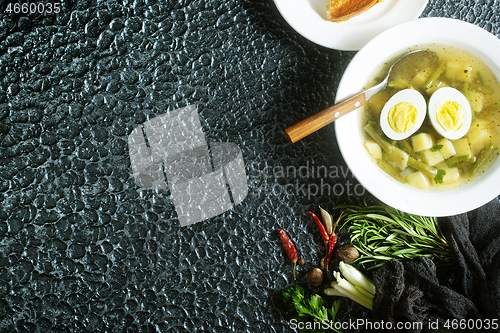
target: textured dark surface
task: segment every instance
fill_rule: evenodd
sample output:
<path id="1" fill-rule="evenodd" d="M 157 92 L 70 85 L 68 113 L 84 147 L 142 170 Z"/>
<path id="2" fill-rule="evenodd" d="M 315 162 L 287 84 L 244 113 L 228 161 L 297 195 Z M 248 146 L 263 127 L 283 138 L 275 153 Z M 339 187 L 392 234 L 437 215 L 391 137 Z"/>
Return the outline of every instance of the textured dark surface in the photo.
<path id="1" fill-rule="evenodd" d="M 335 142 L 332 125 L 293 145 L 287 143 L 280 130 L 333 103 L 339 79 L 354 53 L 326 49 L 304 39 L 285 22 L 271 0 L 141 1 L 63 1 L 60 15 L 0 15 L 0 332 L 138 332 L 290 332 L 269 303 L 269 295 L 292 282 L 290 262 L 284 257 L 275 229 L 282 226 L 299 245 L 299 251 L 311 266 L 316 260 L 317 235 L 304 211 L 320 204 L 330 207 L 346 200 L 348 190 L 357 184 L 350 174 L 343 176 L 346 169 Z M 197 104 L 207 141 L 234 142 L 242 149 L 250 192 L 244 202 L 218 217 L 181 229 L 169 191 L 138 191 L 133 178 L 127 149 L 127 135 L 139 125 L 156 116 L 189 104 Z M 499 1 L 431 1 L 422 16 L 456 17 L 478 25 L 500 36 Z M 321 185 L 321 177 L 280 175 L 280 166 L 337 166 L 339 173 L 322 180 L 345 190 L 342 195 L 283 193 L 279 190 L 286 184 Z M 362 318 L 360 308 L 345 302 L 338 318 L 344 320 Z M 303 279 L 307 266 L 298 268 L 299 279 Z"/>

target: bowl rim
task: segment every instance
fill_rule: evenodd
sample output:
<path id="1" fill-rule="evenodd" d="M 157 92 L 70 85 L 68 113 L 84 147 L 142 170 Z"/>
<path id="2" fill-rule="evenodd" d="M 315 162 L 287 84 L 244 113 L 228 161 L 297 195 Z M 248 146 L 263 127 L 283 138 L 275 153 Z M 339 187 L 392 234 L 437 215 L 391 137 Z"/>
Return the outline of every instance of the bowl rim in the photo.
<path id="1" fill-rule="evenodd" d="M 413 214 L 438 217 L 455 215 L 468 212 L 489 202 L 500 194 L 500 186 L 492 186 L 492 184 L 500 184 L 500 158 L 482 175 L 470 183 L 453 189 L 421 190 L 399 182 L 379 168 L 368 154 L 357 153 L 363 145 L 359 116 L 359 112 L 353 112 L 335 121 L 335 131 L 338 147 L 348 167 L 354 176 L 367 191 L 384 203 L 402 211 Z M 479 58 L 500 78 L 500 43 L 497 37 L 476 25 L 452 18 L 419 18 L 393 27 L 381 33 L 364 46 L 353 58 L 347 67 L 339 84 L 336 96 L 336 103 L 360 91 L 378 66 L 386 61 L 393 60 L 414 46 L 435 43 L 452 45 L 472 53 Z"/>

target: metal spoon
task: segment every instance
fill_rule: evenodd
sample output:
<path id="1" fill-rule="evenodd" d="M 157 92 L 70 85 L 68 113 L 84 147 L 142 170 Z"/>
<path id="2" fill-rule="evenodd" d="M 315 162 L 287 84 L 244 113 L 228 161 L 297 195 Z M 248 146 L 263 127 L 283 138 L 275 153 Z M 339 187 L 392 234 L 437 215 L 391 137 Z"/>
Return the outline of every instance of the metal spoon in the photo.
<path id="1" fill-rule="evenodd" d="M 388 74 L 382 82 L 373 87 L 356 94 L 314 115 L 286 128 L 284 132 L 290 142 L 294 143 L 320 129 L 347 114 L 366 104 L 368 100 L 380 91 L 385 88 L 389 80 L 391 72 L 395 65 L 403 59 L 422 50 L 417 50 L 408 53 L 396 60 L 389 69 Z"/>

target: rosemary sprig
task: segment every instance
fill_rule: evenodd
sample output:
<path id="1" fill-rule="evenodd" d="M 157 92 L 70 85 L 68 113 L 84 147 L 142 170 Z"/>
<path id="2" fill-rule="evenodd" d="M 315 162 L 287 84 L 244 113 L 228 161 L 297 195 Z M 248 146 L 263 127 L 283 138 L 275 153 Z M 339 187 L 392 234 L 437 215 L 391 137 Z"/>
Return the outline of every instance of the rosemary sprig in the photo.
<path id="1" fill-rule="evenodd" d="M 344 211 L 342 228 L 347 225 L 351 243 L 362 254 L 357 262 L 361 264 L 374 263 L 369 269 L 373 269 L 382 265 L 390 259 L 406 260 L 421 256 L 432 257 L 437 267 L 443 268 L 451 263 L 451 254 L 446 240 L 435 217 L 427 217 L 408 214 L 388 206 L 370 206 L 363 202 L 359 204 L 350 204 L 334 207 Z"/>

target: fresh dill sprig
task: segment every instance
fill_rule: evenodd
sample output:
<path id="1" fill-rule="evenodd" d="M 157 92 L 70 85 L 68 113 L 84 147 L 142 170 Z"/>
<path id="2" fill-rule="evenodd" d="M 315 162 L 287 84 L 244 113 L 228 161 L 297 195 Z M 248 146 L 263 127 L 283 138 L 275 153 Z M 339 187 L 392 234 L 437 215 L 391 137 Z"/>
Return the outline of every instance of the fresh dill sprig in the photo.
<path id="1" fill-rule="evenodd" d="M 346 226 L 350 236 L 351 244 L 362 254 L 356 263 L 363 264 L 374 263 L 369 269 L 379 267 L 391 259 L 402 260 L 407 260 L 422 256 L 433 258 L 434 262 L 438 268 L 443 268 L 451 264 L 451 256 L 448 244 L 435 217 L 427 217 L 409 214 L 388 206 L 370 206 L 364 203 L 341 205 L 334 208 L 344 212 L 341 227 Z"/>

